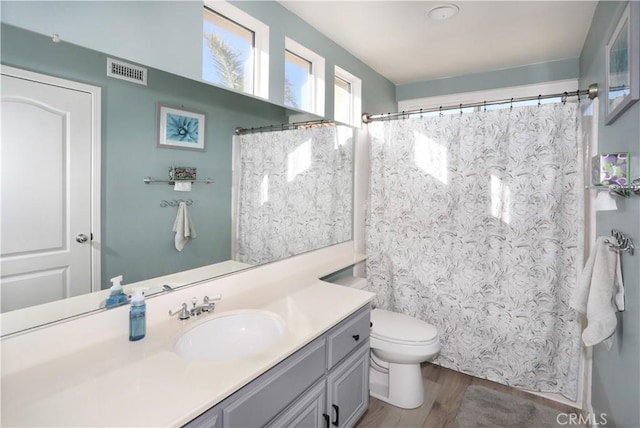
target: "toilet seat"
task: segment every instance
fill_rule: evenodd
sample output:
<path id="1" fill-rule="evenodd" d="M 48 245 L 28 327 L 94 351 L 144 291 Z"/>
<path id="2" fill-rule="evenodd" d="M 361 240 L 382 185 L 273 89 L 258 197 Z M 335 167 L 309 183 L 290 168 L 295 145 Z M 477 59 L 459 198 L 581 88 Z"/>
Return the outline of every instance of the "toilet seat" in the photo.
<path id="1" fill-rule="evenodd" d="M 406 315 L 379 309 L 374 309 L 371 314 L 372 329 L 371 334 L 372 337 L 386 342 L 397 344 L 411 346 L 409 345 L 420 346 L 429 345 L 438 342 L 438 335 L 436 327 L 428 323 Z"/>

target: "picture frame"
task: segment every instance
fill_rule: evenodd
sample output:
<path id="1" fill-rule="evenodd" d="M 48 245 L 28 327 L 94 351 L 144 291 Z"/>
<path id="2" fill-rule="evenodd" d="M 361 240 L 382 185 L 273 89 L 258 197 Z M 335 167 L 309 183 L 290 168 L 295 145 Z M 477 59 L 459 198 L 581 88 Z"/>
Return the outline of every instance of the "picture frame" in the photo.
<path id="1" fill-rule="evenodd" d="M 201 151 L 205 151 L 205 126 L 206 116 L 204 112 L 193 111 L 162 104 L 158 104 L 157 112 L 158 116 L 158 139 L 157 146 L 161 148 L 166 148 Z"/>
<path id="2" fill-rule="evenodd" d="M 606 56 L 605 64 L 606 70 L 605 124 L 609 125 L 613 123 L 630 107 L 640 98 L 640 1 L 628 1 L 615 25 L 610 29 L 605 48 Z"/>

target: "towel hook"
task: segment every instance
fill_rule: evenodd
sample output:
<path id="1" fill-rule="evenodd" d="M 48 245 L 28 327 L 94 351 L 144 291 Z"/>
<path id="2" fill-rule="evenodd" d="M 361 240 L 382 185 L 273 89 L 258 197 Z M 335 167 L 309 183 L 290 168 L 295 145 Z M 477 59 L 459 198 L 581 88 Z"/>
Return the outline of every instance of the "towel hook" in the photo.
<path id="1" fill-rule="evenodd" d="M 624 252 L 628 252 L 633 255 L 635 247 L 632 241 L 628 236 L 623 233 L 616 230 L 612 228 L 611 233 L 612 236 L 605 241 L 608 246 L 614 251 L 618 253 Z"/>

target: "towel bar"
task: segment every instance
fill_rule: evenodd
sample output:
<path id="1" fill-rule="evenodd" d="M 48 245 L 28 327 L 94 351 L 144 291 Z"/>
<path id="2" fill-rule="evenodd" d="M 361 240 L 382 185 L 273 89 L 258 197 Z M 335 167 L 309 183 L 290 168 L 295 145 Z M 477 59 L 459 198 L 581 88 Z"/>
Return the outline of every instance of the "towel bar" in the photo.
<path id="1" fill-rule="evenodd" d="M 156 183 L 167 183 L 171 185 L 175 184 L 175 181 L 171 180 L 164 180 L 158 179 L 148 176 L 144 177 L 143 181 L 145 184 Z M 185 180 L 183 181 L 194 183 L 201 183 L 210 184 L 215 183 L 215 180 L 210 178 L 204 178 L 206 179 L 189 180 Z"/>

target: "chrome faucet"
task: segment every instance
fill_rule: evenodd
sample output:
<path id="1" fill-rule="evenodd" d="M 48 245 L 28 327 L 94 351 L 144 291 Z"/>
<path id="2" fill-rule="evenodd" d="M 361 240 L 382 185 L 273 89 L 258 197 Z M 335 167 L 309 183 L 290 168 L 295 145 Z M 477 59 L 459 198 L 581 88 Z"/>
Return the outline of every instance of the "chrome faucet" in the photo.
<path id="1" fill-rule="evenodd" d="M 215 302 L 223 299 L 219 294 L 212 297 L 204 296 L 202 305 L 198 305 L 198 300 L 195 296 L 192 300 L 192 308 L 188 309 L 187 303 L 183 303 L 180 307 L 173 309 L 169 311 L 169 315 L 172 316 L 178 315 L 178 319 L 183 320 L 188 319 L 193 316 L 198 316 L 203 313 L 207 313 L 211 312 L 215 310 Z"/>

